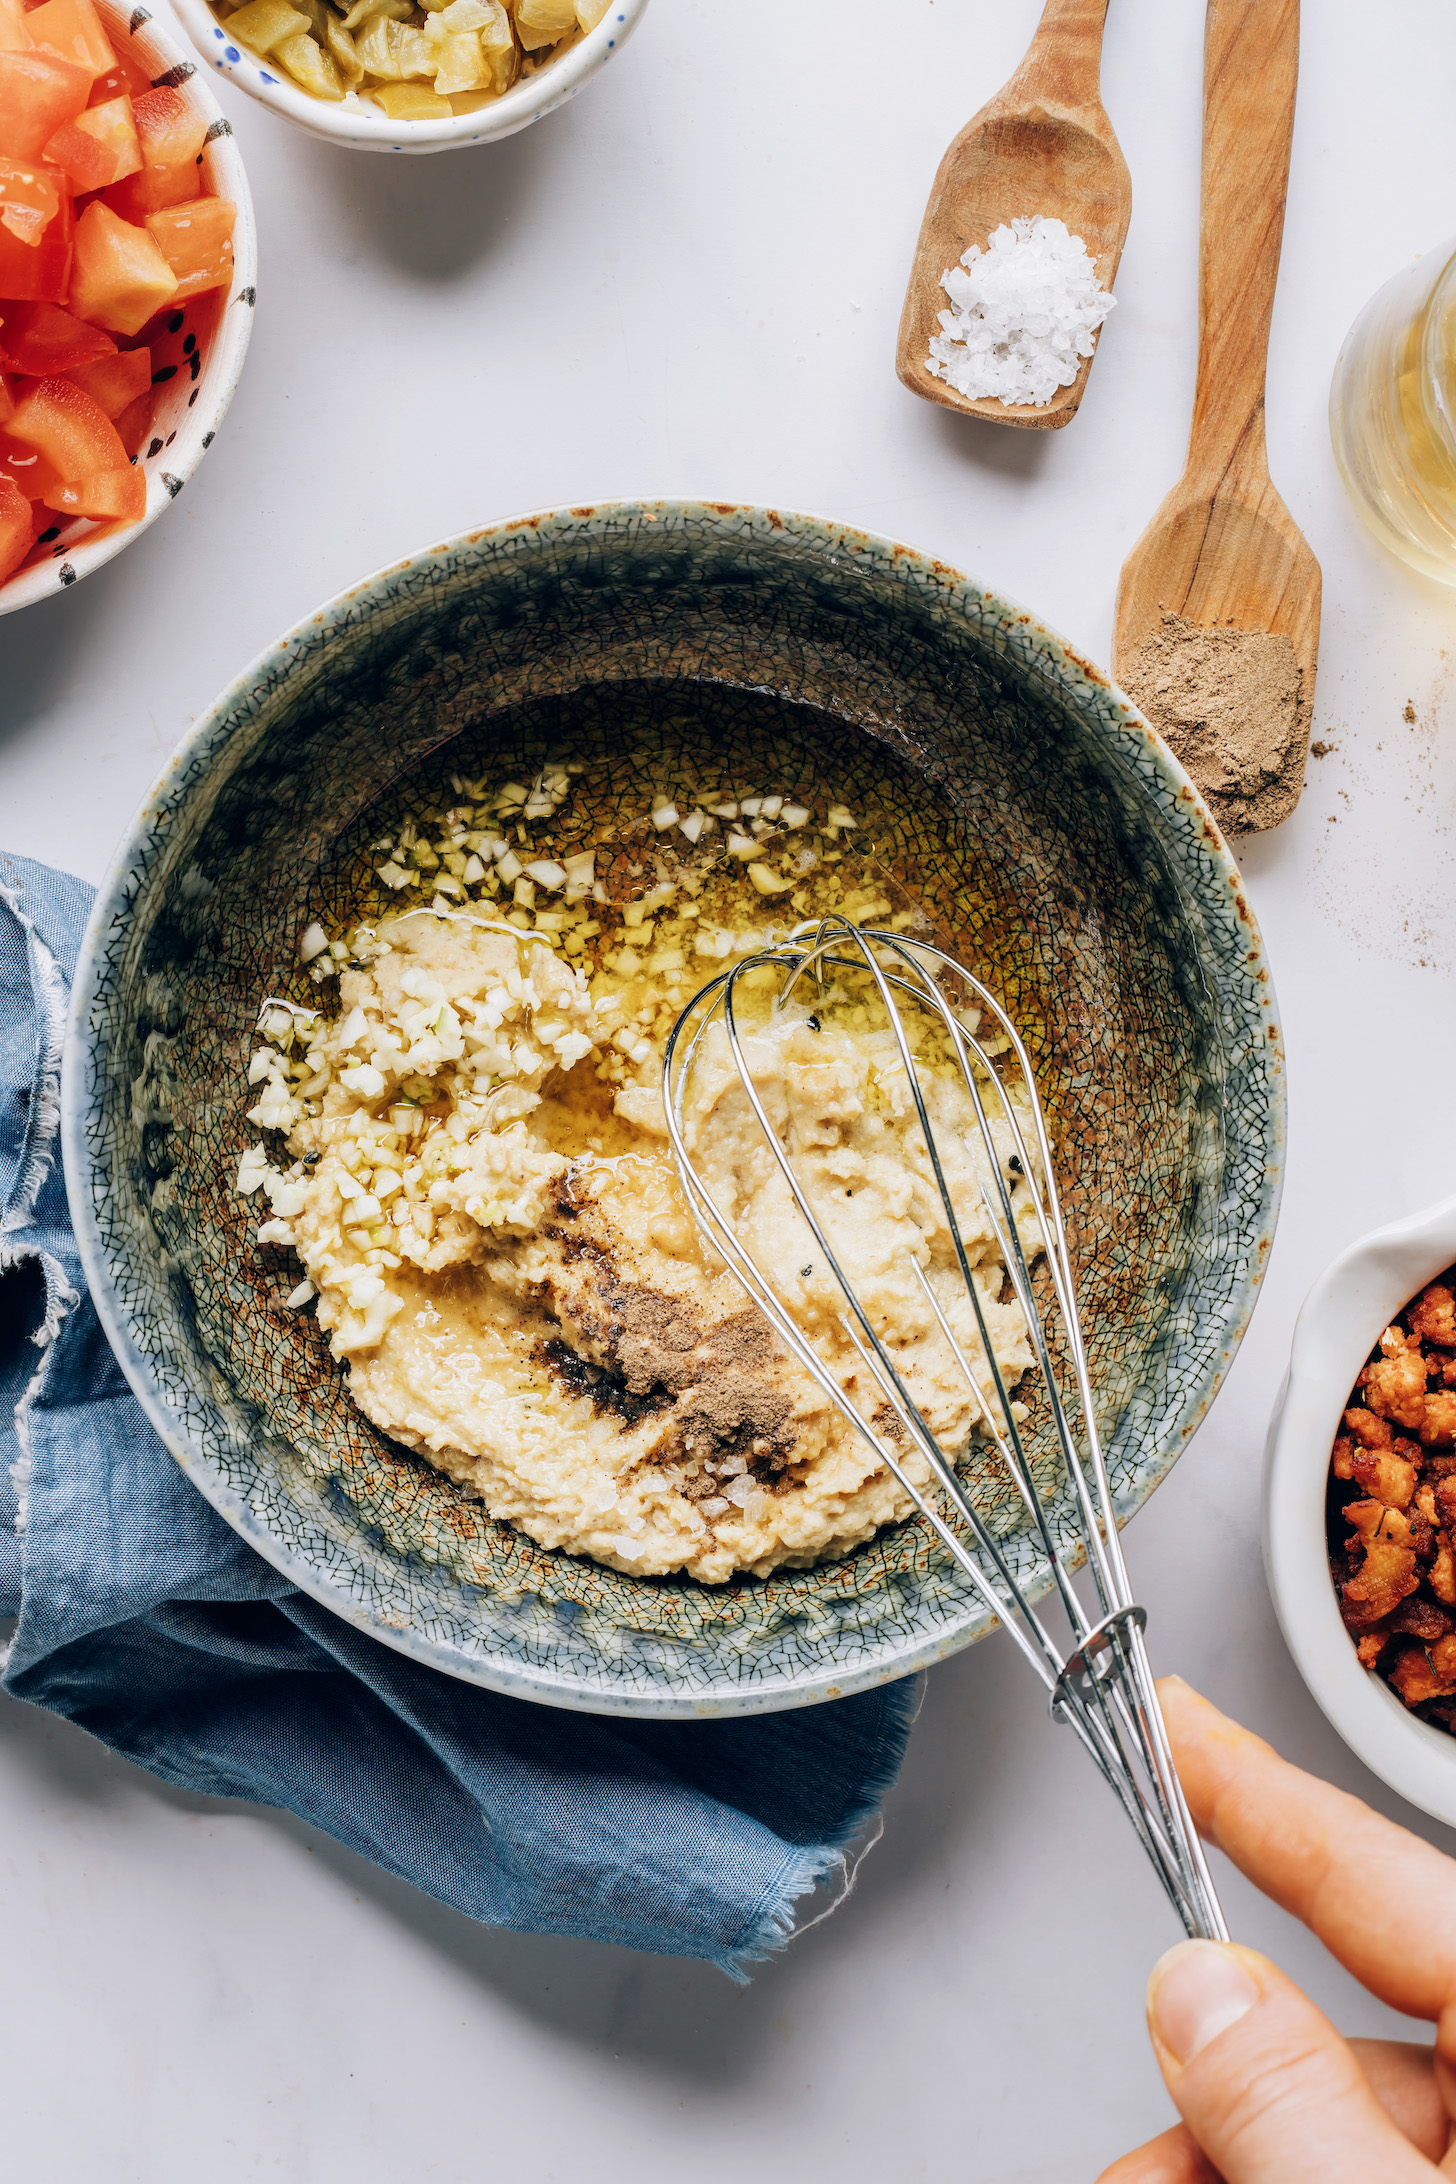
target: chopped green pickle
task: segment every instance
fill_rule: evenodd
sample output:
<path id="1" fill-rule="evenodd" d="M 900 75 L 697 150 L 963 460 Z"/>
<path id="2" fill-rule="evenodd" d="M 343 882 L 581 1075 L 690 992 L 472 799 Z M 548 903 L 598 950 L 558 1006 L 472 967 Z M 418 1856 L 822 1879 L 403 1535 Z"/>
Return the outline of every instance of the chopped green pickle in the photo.
<path id="1" fill-rule="evenodd" d="M 288 0 L 249 0 L 247 4 L 225 19 L 229 35 L 261 54 L 271 54 L 280 43 L 310 30 L 310 20 L 307 14 L 288 4 Z"/>
<path id="2" fill-rule="evenodd" d="M 422 84 L 400 83 L 383 85 L 371 94 L 391 119 L 431 119 L 447 117 L 453 112 L 448 99 Z"/>
<path id="3" fill-rule="evenodd" d="M 311 35 L 300 34 L 284 40 L 274 48 L 274 56 L 304 89 L 317 97 L 337 101 L 344 97 L 344 87 L 334 62 Z"/>
<path id="4" fill-rule="evenodd" d="M 515 0 L 515 25 L 522 44 L 530 50 L 552 44 L 578 28 L 575 0 Z"/>
<path id="5" fill-rule="evenodd" d="M 304 91 L 325 101 L 370 100 L 394 121 L 433 120 L 480 111 L 524 77 L 539 73 L 605 18 L 611 0 L 250 0 L 230 15 L 224 0 L 216 0 L 213 11 L 230 36 L 276 61 Z"/>
<path id="6" fill-rule="evenodd" d="M 338 18 L 326 7 L 324 33 L 328 49 L 344 83 L 352 88 L 362 82 L 365 71 L 358 57 L 354 40 Z"/>

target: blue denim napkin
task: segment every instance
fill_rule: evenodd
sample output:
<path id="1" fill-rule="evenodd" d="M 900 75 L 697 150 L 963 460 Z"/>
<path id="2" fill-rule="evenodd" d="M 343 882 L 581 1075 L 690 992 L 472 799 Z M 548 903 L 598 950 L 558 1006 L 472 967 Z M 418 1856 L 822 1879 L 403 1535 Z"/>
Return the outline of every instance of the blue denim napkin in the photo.
<path id="1" fill-rule="evenodd" d="M 356 1631 L 291 1586 L 229 1529 L 166 1453 L 117 1368 L 83 1285 L 57 1154 L 59 1064 L 66 995 L 92 893 L 83 883 L 23 859 L 0 856 L 0 1617 L 18 1618 L 0 1681 L 9 1694 L 64 1715 L 156 1775 L 192 1790 L 285 1807 L 471 1918 L 519 1930 L 570 1934 L 711 1961 L 736 1977 L 792 1931 L 797 1899 L 844 1874 L 844 1854 L 897 1774 L 909 1730 L 914 1687 L 908 1682 L 812 1709 L 744 1720 L 684 1725 L 583 1716 L 492 1694 L 416 1664 Z"/>

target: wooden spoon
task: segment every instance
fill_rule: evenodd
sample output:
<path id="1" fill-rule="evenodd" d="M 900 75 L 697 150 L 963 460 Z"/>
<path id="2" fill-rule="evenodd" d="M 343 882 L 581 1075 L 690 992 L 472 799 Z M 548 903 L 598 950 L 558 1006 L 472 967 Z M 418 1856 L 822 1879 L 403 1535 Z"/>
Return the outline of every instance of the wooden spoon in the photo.
<path id="1" fill-rule="evenodd" d="M 942 158 L 926 209 L 902 314 L 897 351 L 897 375 L 912 392 L 962 413 L 1035 429 L 1057 429 L 1070 421 L 1081 401 L 1093 358 L 1085 358 L 1074 381 L 1043 407 L 1007 404 L 996 398 L 968 399 L 926 370 L 930 340 L 939 332 L 938 313 L 948 305 L 940 278 L 974 244 L 985 248 L 993 229 L 1019 215 L 1058 218 L 1085 242 L 1103 287 L 1112 288 L 1132 210 L 1129 173 L 1099 95 L 1100 53 L 1108 0 L 1048 0 L 1027 55 L 1009 82 L 963 129 Z"/>
<path id="2" fill-rule="evenodd" d="M 1138 702 L 1140 684 L 1151 702 L 1153 684 L 1135 663 L 1150 638 L 1175 639 L 1163 616 L 1288 637 L 1300 673 L 1296 698 L 1285 704 L 1257 761 L 1239 766 L 1209 755 L 1207 739 L 1170 737 L 1228 832 L 1248 833 L 1278 825 L 1296 806 L 1303 782 L 1318 654 L 1321 578 L 1317 560 L 1270 481 L 1265 436 L 1265 372 L 1282 234 L 1298 66 L 1299 0 L 1209 0 L 1206 18 L 1199 307 L 1199 358 L 1186 468 L 1123 565 L 1115 609 L 1113 669 Z M 1155 701 L 1143 708 L 1162 727 Z M 1199 642 L 1184 632 L 1178 650 Z"/>

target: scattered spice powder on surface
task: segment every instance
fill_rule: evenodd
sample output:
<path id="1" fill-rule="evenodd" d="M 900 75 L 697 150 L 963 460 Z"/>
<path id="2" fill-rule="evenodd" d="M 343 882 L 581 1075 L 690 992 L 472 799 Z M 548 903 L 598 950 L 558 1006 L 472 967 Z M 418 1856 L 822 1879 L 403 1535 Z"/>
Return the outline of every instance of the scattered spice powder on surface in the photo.
<path id="1" fill-rule="evenodd" d="M 1223 830 L 1233 836 L 1265 831 L 1281 823 L 1296 807 L 1303 779 L 1310 710 L 1304 694 L 1302 670 L 1287 635 L 1200 625 L 1181 615 L 1164 612 L 1160 629 L 1141 646 L 1124 678 L 1125 688 L 1194 778 Z"/>

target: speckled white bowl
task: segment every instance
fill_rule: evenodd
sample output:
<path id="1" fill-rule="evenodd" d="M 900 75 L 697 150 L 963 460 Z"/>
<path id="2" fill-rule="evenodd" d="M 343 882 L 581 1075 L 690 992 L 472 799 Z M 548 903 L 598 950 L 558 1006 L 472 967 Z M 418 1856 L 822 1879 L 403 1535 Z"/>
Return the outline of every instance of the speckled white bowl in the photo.
<path id="1" fill-rule="evenodd" d="M 257 273 L 257 237 L 251 195 L 235 139 L 205 77 L 172 36 L 170 26 L 153 18 L 142 5 L 127 11 L 108 0 L 98 0 L 109 36 L 157 83 L 178 87 L 208 118 L 209 130 L 201 159 L 210 192 L 236 204 L 233 279 L 212 332 L 200 346 L 202 362 L 195 377 L 179 370 L 158 395 L 149 443 L 141 458 L 147 484 L 147 511 L 137 523 L 99 528 L 81 520 L 60 524 L 48 559 L 30 565 L 0 587 L 0 614 L 6 614 L 70 587 L 130 545 L 168 508 L 195 471 L 225 415 L 239 380 L 253 324 Z"/>
<path id="2" fill-rule="evenodd" d="M 1328 1719 L 1361 1760 L 1399 1794 L 1436 1819 L 1456 1826 L 1456 1739 L 1409 1713 L 1380 1677 L 1364 1669 L 1342 1621 L 1327 1558 L 1325 1508 L 1331 1450 L 1350 1389 L 1383 1329 L 1411 1296 L 1456 1260 L 1456 1197 L 1445 1198 L 1427 1211 L 1369 1234 L 1342 1253 L 1312 1287 L 1295 1328 L 1288 1381 L 1270 1433 L 1265 1476 L 1264 1545 L 1267 1573 L 1281 1629 L 1300 1673 Z"/>
<path id="3" fill-rule="evenodd" d="M 337 104 L 313 97 L 265 59 L 229 39 L 205 0 L 173 0 L 174 9 L 195 48 L 211 66 L 283 117 L 328 142 L 354 149 L 410 153 L 430 153 L 499 139 L 515 134 L 567 102 L 622 48 L 643 13 L 648 0 L 615 0 L 602 21 L 563 56 L 477 112 L 429 121 L 393 121 L 370 102 L 351 99 Z"/>

